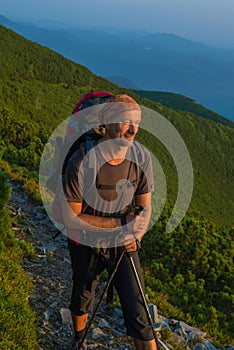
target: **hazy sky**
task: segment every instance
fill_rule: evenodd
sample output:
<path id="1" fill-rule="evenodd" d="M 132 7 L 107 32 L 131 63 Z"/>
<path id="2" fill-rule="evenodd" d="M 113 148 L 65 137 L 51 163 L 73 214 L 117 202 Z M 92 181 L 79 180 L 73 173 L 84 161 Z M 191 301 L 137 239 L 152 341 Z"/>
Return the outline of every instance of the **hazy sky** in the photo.
<path id="1" fill-rule="evenodd" d="M 188 38 L 210 43 L 227 44 L 234 46 L 234 0 L 84 0 L 0 0 L 0 14 L 4 15 L 12 19 L 43 19 L 56 21 L 73 24 L 79 26 L 98 26 L 103 27 L 126 28 L 156 32 L 170 32 Z"/>

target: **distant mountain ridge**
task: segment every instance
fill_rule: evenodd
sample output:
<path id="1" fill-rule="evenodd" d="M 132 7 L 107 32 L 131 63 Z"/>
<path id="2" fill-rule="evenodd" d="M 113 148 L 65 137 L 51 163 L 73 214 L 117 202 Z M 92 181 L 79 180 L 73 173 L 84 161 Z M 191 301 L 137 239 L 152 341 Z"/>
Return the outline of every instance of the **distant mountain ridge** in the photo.
<path id="1" fill-rule="evenodd" d="M 62 29 L 56 30 L 39 28 L 35 26 L 12 22 L 1 15 L 0 23 L 35 41 L 60 53 L 66 57 L 91 69 L 94 73 L 102 76 L 121 77 L 124 87 L 129 88 L 129 83 L 141 90 L 172 92 L 188 96 L 225 117 L 234 120 L 234 50 L 215 48 L 196 42 L 184 39 L 172 34 L 161 33 L 136 35 L 125 33 L 109 33 L 104 31 L 80 29 Z"/>
<path id="2" fill-rule="evenodd" d="M 222 124 L 227 126 L 234 127 L 234 122 L 230 121 L 229 119 L 225 118 L 210 110 L 201 105 L 194 100 L 185 96 L 173 93 L 165 92 L 137 90 L 131 89 L 140 96 L 151 100 L 155 102 L 158 102 L 171 109 L 185 111 L 193 113 L 197 115 L 211 120 Z"/>

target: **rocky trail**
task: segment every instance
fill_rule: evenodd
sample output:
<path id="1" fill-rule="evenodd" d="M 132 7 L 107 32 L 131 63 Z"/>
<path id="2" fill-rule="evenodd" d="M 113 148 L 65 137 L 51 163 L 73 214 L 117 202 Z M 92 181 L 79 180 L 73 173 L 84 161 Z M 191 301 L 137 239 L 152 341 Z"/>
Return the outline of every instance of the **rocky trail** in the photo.
<path id="1" fill-rule="evenodd" d="M 32 279 L 34 286 L 34 293 L 30 295 L 30 305 L 36 314 L 36 321 L 39 343 L 41 349 L 49 349 L 66 350 L 70 349 L 73 338 L 73 332 L 72 323 L 68 307 L 72 283 L 72 279 L 70 263 L 70 259 L 67 247 L 67 239 L 62 233 L 54 240 L 54 235 L 58 232 L 47 216 L 42 206 L 36 205 L 23 191 L 22 185 L 11 182 L 12 192 L 9 208 L 13 217 L 15 217 L 13 228 L 19 237 L 24 233 L 34 246 L 36 257 L 27 262 L 23 261 L 22 266 L 26 272 Z M 121 311 L 119 308 L 109 309 L 104 303 L 100 309 L 88 335 L 88 343 L 89 349 L 133 349 L 131 342 L 126 336 Z M 97 297 L 101 292 L 104 284 L 100 283 L 97 292 Z"/>
<path id="2" fill-rule="evenodd" d="M 70 263 L 70 259 L 67 247 L 67 238 L 61 233 L 55 240 L 54 237 L 58 231 L 51 222 L 44 210 L 43 206 L 36 205 L 24 192 L 21 184 L 11 181 L 12 193 L 10 202 L 8 207 L 13 218 L 13 228 L 17 237 L 29 240 L 33 245 L 35 252 L 35 257 L 26 261 L 22 261 L 22 266 L 27 274 L 31 277 L 34 287 L 34 292 L 30 295 L 29 302 L 36 315 L 36 324 L 38 336 L 38 342 L 41 350 L 51 349 L 52 350 L 70 350 L 73 338 L 73 332 L 72 323 L 68 307 L 72 283 L 72 279 Z M 101 306 L 90 329 L 87 338 L 88 349 L 96 349 L 129 350 L 134 349 L 131 339 L 126 336 L 121 309 L 116 306 L 107 307 L 105 301 Z M 163 328 L 167 328 L 171 334 L 171 342 L 166 346 L 171 350 L 179 345 L 181 349 L 190 349 L 188 342 L 192 340 L 192 350 L 217 350 L 211 342 L 206 338 L 206 334 L 198 329 L 191 327 L 184 322 L 172 319 L 167 319 L 159 314 L 158 325 Z M 104 282 L 100 282 L 97 288 L 96 297 L 97 301 L 104 288 Z M 225 350 L 234 350 L 233 346 L 225 346 Z M 200 341 L 193 341 L 197 338 Z"/>

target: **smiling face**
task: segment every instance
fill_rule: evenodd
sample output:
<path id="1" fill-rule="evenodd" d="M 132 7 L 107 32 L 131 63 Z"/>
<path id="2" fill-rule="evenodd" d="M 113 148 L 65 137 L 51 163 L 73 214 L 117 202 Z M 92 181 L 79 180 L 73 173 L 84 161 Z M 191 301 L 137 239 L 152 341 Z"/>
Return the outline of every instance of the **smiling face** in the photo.
<path id="1" fill-rule="evenodd" d="M 139 126 L 141 119 L 141 112 L 138 110 L 129 110 L 131 111 L 126 111 L 119 117 L 118 118 L 118 122 L 116 123 L 107 124 L 105 125 L 106 129 L 106 138 L 109 139 L 114 139 L 117 144 L 121 146 L 130 146 L 132 143 L 138 131 Z"/>

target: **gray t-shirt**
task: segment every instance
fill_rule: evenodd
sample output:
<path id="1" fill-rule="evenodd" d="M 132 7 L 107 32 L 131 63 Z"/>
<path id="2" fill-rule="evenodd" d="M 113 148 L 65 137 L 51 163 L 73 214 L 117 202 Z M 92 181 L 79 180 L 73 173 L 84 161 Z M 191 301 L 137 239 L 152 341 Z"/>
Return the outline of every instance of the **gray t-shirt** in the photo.
<path id="1" fill-rule="evenodd" d="M 84 145 L 79 148 L 68 161 L 66 168 L 64 179 L 64 192 L 68 201 L 82 203 L 82 212 L 87 214 L 105 217 L 117 217 L 127 213 L 129 208 L 134 202 L 135 195 L 143 194 L 154 191 L 154 184 L 151 157 L 148 151 L 135 140 L 133 145 L 129 148 L 126 155 L 126 159 L 118 165 L 111 165 L 104 160 L 98 147 L 93 148 L 92 162 L 90 162 L 89 153 L 85 154 Z"/>

